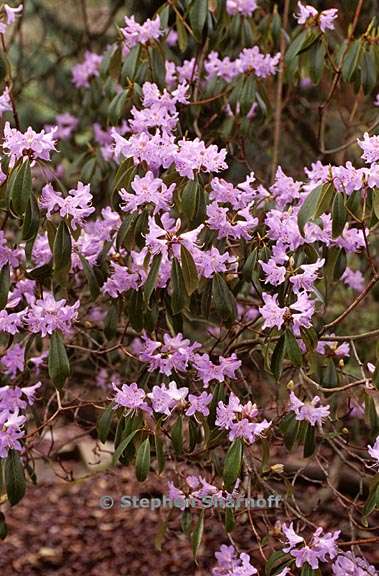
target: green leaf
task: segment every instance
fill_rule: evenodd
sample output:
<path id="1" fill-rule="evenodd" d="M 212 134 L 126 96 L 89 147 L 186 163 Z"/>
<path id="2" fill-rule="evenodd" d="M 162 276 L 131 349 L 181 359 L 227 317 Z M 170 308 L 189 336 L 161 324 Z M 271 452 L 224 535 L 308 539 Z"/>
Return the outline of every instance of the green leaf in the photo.
<path id="1" fill-rule="evenodd" d="M 341 235 L 344 229 L 347 219 L 347 211 L 345 205 L 344 194 L 337 192 L 334 199 L 332 207 L 332 234 L 334 239 Z"/>
<path id="2" fill-rule="evenodd" d="M 155 435 L 155 450 L 158 463 L 158 474 L 162 473 L 165 467 L 165 461 L 164 446 L 163 441 L 161 437 L 157 432 Z"/>
<path id="3" fill-rule="evenodd" d="M 183 52 L 186 50 L 188 43 L 188 35 L 185 27 L 181 18 L 177 12 L 176 17 L 176 28 L 178 35 L 178 43 L 180 51 Z"/>
<path id="4" fill-rule="evenodd" d="M 148 276 L 144 285 L 144 299 L 146 304 L 149 305 L 150 299 L 153 292 L 154 291 L 158 276 L 161 262 L 162 258 L 162 254 L 156 254 L 153 258 Z"/>
<path id="5" fill-rule="evenodd" d="M 368 497 L 363 508 L 362 515 L 367 518 L 375 509 L 379 508 L 379 482 L 374 482 L 370 489 Z"/>
<path id="6" fill-rule="evenodd" d="M 176 420 L 171 430 L 171 438 L 175 453 L 178 455 L 183 452 L 183 426 L 182 417 L 183 416 L 179 415 Z"/>
<path id="7" fill-rule="evenodd" d="M 56 273 L 69 271 L 71 266 L 71 259 L 72 245 L 71 236 L 68 228 L 64 220 L 62 220 L 59 225 L 54 241 L 53 252 L 54 272 Z"/>
<path id="8" fill-rule="evenodd" d="M 40 220 L 40 214 L 38 202 L 34 195 L 32 194 L 29 199 L 26 206 L 22 230 L 22 240 L 27 241 L 35 238 L 38 232 Z"/>
<path id="9" fill-rule="evenodd" d="M 331 205 L 334 196 L 336 192 L 334 187 L 331 183 L 327 183 L 322 186 L 322 190 L 318 200 L 315 212 L 313 217 L 318 217 L 324 213 L 324 212 L 328 211 Z"/>
<path id="10" fill-rule="evenodd" d="M 171 296 L 171 307 L 173 315 L 175 315 L 182 311 L 186 304 L 186 294 L 185 283 L 183 274 L 182 269 L 179 262 L 175 257 L 172 261 L 171 278 L 172 293 Z"/>
<path id="11" fill-rule="evenodd" d="M 320 83 L 324 69 L 326 54 L 326 44 L 321 40 L 317 45 L 313 47 L 310 56 L 310 62 L 309 71 L 312 81 L 316 86 Z"/>
<path id="12" fill-rule="evenodd" d="M 223 472 L 223 477 L 225 489 L 230 492 L 233 488 L 240 474 L 242 463 L 243 445 L 241 439 L 236 439 L 230 446 L 226 455 L 224 463 Z"/>
<path id="13" fill-rule="evenodd" d="M 208 0 L 193 0 L 189 12 L 189 17 L 191 28 L 196 38 L 196 39 L 200 40 L 202 35 L 203 30 L 208 14 Z"/>
<path id="14" fill-rule="evenodd" d="M 117 333 L 119 317 L 119 313 L 118 308 L 116 303 L 112 303 L 109 307 L 104 323 L 104 333 L 108 340 L 111 340 L 116 337 Z"/>
<path id="15" fill-rule="evenodd" d="M 315 442 L 315 427 L 310 425 L 309 423 L 308 423 L 305 435 L 304 446 L 303 454 L 305 459 L 306 458 L 312 456 L 315 450 L 316 445 Z"/>
<path id="16" fill-rule="evenodd" d="M 285 553 L 280 550 L 277 550 L 272 553 L 268 559 L 265 566 L 265 576 L 271 576 L 275 571 L 276 573 L 279 569 L 283 569 L 289 558 L 289 555 Z"/>
<path id="17" fill-rule="evenodd" d="M 234 296 L 227 285 L 222 275 L 218 273 L 216 273 L 212 281 L 212 300 L 216 311 L 223 322 L 231 322 L 235 320 L 236 316 L 236 304 Z"/>
<path id="18" fill-rule="evenodd" d="M 4 514 L 0 512 L 0 539 L 3 540 L 7 537 L 8 531 L 7 525 L 6 523 Z"/>
<path id="19" fill-rule="evenodd" d="M 291 412 L 285 416 L 280 424 L 279 428 L 283 435 L 284 439 L 284 443 L 286 447 L 289 451 L 293 448 L 297 439 L 298 439 L 299 429 L 300 422 L 296 420 L 295 414 Z"/>
<path id="20" fill-rule="evenodd" d="M 127 80 L 134 81 L 135 77 L 140 50 L 140 46 L 138 45 L 130 50 L 122 66 L 121 75 L 123 81 Z"/>
<path id="21" fill-rule="evenodd" d="M 9 196 L 12 210 L 16 215 L 21 216 L 23 215 L 32 193 L 32 179 L 29 159 L 27 159 L 20 164 L 11 175 L 9 179 Z"/>
<path id="22" fill-rule="evenodd" d="M 135 435 L 141 430 L 137 429 L 132 431 L 129 435 L 118 444 L 116 449 L 113 455 L 112 460 L 113 465 L 117 464 L 118 461 L 131 442 L 135 436 Z"/>
<path id="23" fill-rule="evenodd" d="M 10 267 L 8 263 L 1 268 L 0 273 L 0 310 L 2 310 L 6 305 L 8 301 L 8 296 L 11 283 L 10 274 Z"/>
<path id="24" fill-rule="evenodd" d="M 128 314 L 128 318 L 133 329 L 138 332 L 143 329 L 144 321 L 144 301 L 143 294 L 142 290 L 132 290 L 129 296 L 127 310 Z"/>
<path id="25" fill-rule="evenodd" d="M 138 481 L 143 482 L 147 478 L 150 468 L 150 441 L 148 436 L 140 445 L 137 450 L 136 457 L 136 477 Z"/>
<path id="26" fill-rule="evenodd" d="M 285 348 L 288 359 L 296 366 L 302 366 L 302 353 L 300 349 L 296 338 L 290 330 L 286 330 L 285 337 Z"/>
<path id="27" fill-rule="evenodd" d="M 190 252 L 186 249 L 184 245 L 181 245 L 181 258 L 183 277 L 186 290 L 189 296 L 197 289 L 199 281 L 196 266 L 192 256 Z"/>
<path id="28" fill-rule="evenodd" d="M 24 469 L 18 452 L 12 449 L 9 452 L 5 462 L 4 468 L 5 484 L 8 500 L 12 506 L 16 505 L 25 495 L 26 485 Z"/>
<path id="29" fill-rule="evenodd" d="M 181 199 L 181 208 L 184 215 L 188 218 L 189 222 L 192 222 L 195 216 L 197 207 L 198 200 L 199 184 L 196 180 L 189 180 L 185 186 L 182 192 Z"/>
<path id="30" fill-rule="evenodd" d="M 62 332 L 55 330 L 50 337 L 50 341 L 48 361 L 48 373 L 54 385 L 58 388 L 62 387 L 66 379 L 70 374 L 70 365 L 63 339 Z"/>
<path id="31" fill-rule="evenodd" d="M 276 380 L 279 380 L 282 370 L 282 366 L 284 358 L 285 352 L 286 338 L 285 334 L 282 334 L 279 339 L 275 346 L 272 356 L 271 361 L 271 370 Z"/>
<path id="32" fill-rule="evenodd" d="M 361 40 L 357 38 L 351 45 L 347 51 L 344 60 L 342 68 L 342 77 L 345 82 L 349 82 L 351 79 L 359 63 L 362 52 L 361 50 L 362 46 Z"/>
<path id="33" fill-rule="evenodd" d="M 373 191 L 372 198 L 373 210 L 376 217 L 379 221 L 379 188 L 375 188 Z"/>
<path id="34" fill-rule="evenodd" d="M 97 433 L 99 440 L 103 443 L 105 443 L 109 435 L 111 429 L 112 419 L 114 412 L 112 404 L 109 404 L 106 408 L 102 413 L 97 422 Z"/>
<path id="35" fill-rule="evenodd" d="M 100 288 L 93 270 L 87 260 L 83 255 L 80 255 L 79 254 L 83 269 L 89 288 L 92 299 L 95 300 L 100 292 Z"/>
<path id="36" fill-rule="evenodd" d="M 234 512 L 232 508 L 227 507 L 225 510 L 224 524 L 225 530 L 228 533 L 232 532 L 235 526 L 235 521 Z"/>
<path id="37" fill-rule="evenodd" d="M 316 573 L 311 567 L 308 563 L 305 563 L 302 568 L 300 576 L 314 576 Z"/>
<path id="38" fill-rule="evenodd" d="M 314 217 L 324 186 L 320 185 L 309 193 L 299 211 L 297 220 L 300 232 L 304 237 L 304 225 L 308 222 Z"/>
<path id="39" fill-rule="evenodd" d="M 108 69 L 109 75 L 115 82 L 118 82 L 119 80 L 120 73 L 121 69 L 122 57 L 122 49 L 121 44 L 114 49 L 114 50 L 111 56 Z"/>
<path id="40" fill-rule="evenodd" d="M 193 557 L 196 559 L 202 539 L 204 530 L 204 511 L 203 509 L 200 513 L 199 518 L 192 535 L 192 549 Z"/>

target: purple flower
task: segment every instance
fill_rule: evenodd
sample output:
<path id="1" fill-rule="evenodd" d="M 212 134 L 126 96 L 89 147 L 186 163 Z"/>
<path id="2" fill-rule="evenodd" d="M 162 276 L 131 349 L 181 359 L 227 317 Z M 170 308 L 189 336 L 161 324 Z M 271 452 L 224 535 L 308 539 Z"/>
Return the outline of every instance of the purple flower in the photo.
<path id="1" fill-rule="evenodd" d="M 66 300 L 62 299 L 58 301 L 54 299 L 53 295 L 49 293 L 45 293 L 42 299 L 37 300 L 36 303 L 31 305 L 25 316 L 25 322 L 32 333 L 40 333 L 44 338 L 47 334 L 51 334 L 56 330 L 60 330 L 65 334 L 69 334 L 72 325 L 77 317 L 80 304 L 79 300 L 71 306 L 66 304 Z"/>
<path id="2" fill-rule="evenodd" d="M 362 157 L 367 163 L 372 164 L 379 161 L 379 136 L 375 135 L 370 137 L 367 132 L 363 135 L 363 140 L 358 140 L 358 145 L 362 148 L 363 152 Z"/>
<path id="3" fill-rule="evenodd" d="M 272 295 L 266 293 L 262 293 L 262 298 L 264 302 L 263 306 L 259 308 L 259 311 L 262 316 L 264 320 L 262 327 L 262 329 L 269 328 L 277 327 L 279 329 L 283 326 L 285 319 L 287 308 L 281 308 L 278 304 L 278 294 Z"/>
<path id="4" fill-rule="evenodd" d="M 0 310 L 0 333 L 3 332 L 13 335 L 17 334 L 22 325 L 23 313 L 9 313 L 5 310 Z"/>
<path id="5" fill-rule="evenodd" d="M 121 390 L 118 388 L 114 382 L 112 382 L 112 387 L 116 393 L 114 399 L 115 404 L 116 404 L 114 408 L 121 407 L 125 407 L 131 409 L 139 409 L 143 410 L 147 412 L 151 412 L 150 408 L 145 401 L 146 395 L 145 391 L 138 387 L 137 383 L 133 383 L 129 385 L 123 383 Z"/>
<path id="6" fill-rule="evenodd" d="M 286 275 L 287 269 L 283 266 L 279 266 L 276 262 L 274 258 L 270 258 L 267 263 L 266 263 L 261 260 L 259 262 L 266 276 L 265 284 L 269 283 L 273 286 L 277 286 L 283 283 L 286 279 Z"/>
<path id="7" fill-rule="evenodd" d="M 125 203 L 121 205 L 121 209 L 126 212 L 135 212 L 141 206 L 148 204 L 154 204 L 154 209 L 153 214 L 163 211 L 169 211 L 173 198 L 173 193 L 177 184 L 173 183 L 168 188 L 165 183 L 159 178 L 154 178 L 153 173 L 149 171 L 142 178 L 137 175 L 130 185 L 136 194 L 128 193 L 124 188 L 119 192 L 120 196 Z"/>
<path id="8" fill-rule="evenodd" d="M 16 15 L 21 13 L 23 9 L 23 5 L 21 4 L 15 8 L 12 7 L 7 4 L 4 4 L 5 18 L 5 22 L 0 22 L 0 34 L 5 34 L 6 31 L 9 25 L 13 23 L 15 21 Z"/>
<path id="9" fill-rule="evenodd" d="M 47 134 L 44 130 L 37 133 L 30 126 L 24 134 L 13 127 L 12 129 L 7 121 L 4 128 L 4 137 L 3 148 L 5 152 L 10 158 L 10 165 L 13 166 L 21 157 L 29 155 L 34 160 L 38 159 L 50 161 L 50 153 L 56 150 L 55 145 L 56 142 L 53 137 L 56 130 L 55 128 Z"/>
<path id="10" fill-rule="evenodd" d="M 18 248 L 10 248 L 7 244 L 7 240 L 4 231 L 0 229 L 0 269 L 7 264 L 9 264 L 11 268 L 18 268 L 22 260 L 22 251 Z"/>
<path id="11" fill-rule="evenodd" d="M 231 212 L 229 208 L 220 206 L 217 201 L 215 201 L 207 206 L 207 217 L 206 224 L 210 229 L 218 231 L 218 238 L 232 238 L 237 239 L 242 238 L 249 241 L 252 237 L 252 231 L 258 224 L 258 219 L 250 214 L 250 206 L 235 212 Z"/>
<path id="12" fill-rule="evenodd" d="M 212 399 L 212 394 L 207 394 L 205 391 L 198 396 L 192 395 L 194 394 L 189 394 L 188 399 L 190 403 L 190 406 L 185 413 L 187 416 L 191 416 L 197 413 L 199 413 L 205 416 L 209 416 L 209 410 L 208 406 Z"/>
<path id="13" fill-rule="evenodd" d="M 124 40 L 124 55 L 127 55 L 132 48 L 138 44 L 147 44 L 150 40 L 157 39 L 161 36 L 162 32 L 160 28 L 160 19 L 158 15 L 154 20 L 148 19 L 142 24 L 136 23 L 134 16 L 129 17 L 125 17 L 125 27 L 119 28 Z"/>
<path id="14" fill-rule="evenodd" d="M 233 379 L 236 378 L 235 374 L 236 370 L 240 368 L 241 364 L 241 361 L 237 359 L 237 355 L 233 353 L 230 357 L 226 358 L 219 356 L 218 359 L 219 364 L 214 364 L 210 359 L 208 354 L 196 354 L 193 359 L 192 363 L 197 372 L 198 376 L 201 380 L 205 388 L 207 388 L 210 381 L 215 380 L 219 382 L 224 382 L 226 376 Z"/>
<path id="15" fill-rule="evenodd" d="M 9 88 L 7 87 L 6 86 L 3 92 L 0 96 L 0 116 L 1 118 L 2 114 L 8 111 L 12 111 L 12 107 Z"/>
<path id="16" fill-rule="evenodd" d="M 295 200 L 299 199 L 300 195 L 300 190 L 302 186 L 301 182 L 294 181 L 292 178 L 285 175 L 281 167 L 279 166 L 276 173 L 275 178 L 273 185 L 269 189 L 275 200 L 279 208 L 284 208 L 286 204 L 290 203 Z"/>
<path id="17" fill-rule="evenodd" d="M 245 16 L 251 16 L 254 11 L 256 10 L 257 6 L 257 0 L 227 0 L 226 5 L 226 10 L 229 15 L 234 15 L 239 13 Z"/>
<path id="18" fill-rule="evenodd" d="M 354 271 L 347 266 L 341 278 L 345 283 L 349 287 L 360 292 L 364 289 L 365 282 L 364 281 L 364 277 L 362 273 L 358 270 Z"/>
<path id="19" fill-rule="evenodd" d="M 338 10 L 334 9 L 324 10 L 319 14 L 317 10 L 310 5 L 303 5 L 299 0 L 298 5 L 298 13 L 294 15 L 299 24 L 306 24 L 310 19 L 312 24 L 318 21 L 321 31 L 324 32 L 329 29 L 332 30 L 334 29 L 334 21 L 338 15 Z"/>
<path id="20" fill-rule="evenodd" d="M 139 275 L 135 273 L 131 273 L 126 266 L 120 265 L 112 261 L 113 272 L 107 280 L 103 285 L 102 289 L 104 293 L 108 294 L 113 298 L 115 298 L 131 289 L 137 289 L 140 283 L 140 279 Z"/>
<path id="21" fill-rule="evenodd" d="M 371 457 L 376 461 L 374 465 L 375 466 L 379 466 L 379 437 L 378 435 L 373 446 L 368 445 L 368 452 Z"/>
<path id="22" fill-rule="evenodd" d="M 241 553 L 238 557 L 236 549 L 232 546 L 221 545 L 220 549 L 215 554 L 217 561 L 217 565 L 212 570 L 212 576 L 252 576 L 258 573 L 257 571 L 251 563 L 249 555 L 245 553 Z"/>
<path id="23" fill-rule="evenodd" d="M 305 544 L 304 539 L 295 532 L 293 528 L 293 522 L 288 526 L 283 524 L 282 529 L 288 541 L 288 545 L 282 549 L 296 559 L 296 567 L 301 568 L 306 562 L 316 571 L 319 567 L 319 562 L 328 562 L 327 556 L 332 560 L 337 554 L 337 546 L 336 542 L 340 534 L 339 530 L 332 533 L 330 532 L 323 534 L 323 528 L 317 528 L 312 537 L 309 545 Z M 300 549 L 296 545 L 304 543 Z"/>
<path id="24" fill-rule="evenodd" d="M 332 566 L 333 574 L 335 576 L 377 576 L 377 572 L 375 567 L 373 565 L 369 565 L 367 561 L 360 557 L 355 556 L 351 551 L 346 552 L 340 552 L 337 557 L 336 557 Z"/>
<path id="25" fill-rule="evenodd" d="M 72 72 L 72 81 L 76 88 L 89 87 L 91 79 L 95 77 L 99 76 L 100 70 L 100 65 L 102 61 L 102 56 L 92 52 L 86 50 L 83 62 L 77 64 L 73 67 Z"/>
<path id="26" fill-rule="evenodd" d="M 188 393 L 188 388 L 184 387 L 178 389 L 175 381 L 170 382 L 168 388 L 164 383 L 160 386 L 155 385 L 152 390 L 152 392 L 147 394 L 151 401 L 154 412 L 163 414 L 170 416 L 173 409 L 184 401 Z"/>
<path id="27" fill-rule="evenodd" d="M 5 369 L 6 374 L 14 378 L 19 370 L 21 373 L 24 369 L 24 359 L 25 351 L 24 347 L 20 344 L 16 343 L 11 347 L 5 353 L 0 360 L 1 364 Z"/>
<path id="28" fill-rule="evenodd" d="M 311 264 L 302 264 L 299 268 L 303 271 L 302 274 L 298 274 L 290 278 L 290 281 L 293 286 L 294 293 L 298 293 L 302 290 L 307 291 L 312 291 L 314 283 L 317 279 L 317 274 L 320 268 L 322 268 L 325 262 L 325 259 L 318 259 L 315 263 Z"/>
<path id="29" fill-rule="evenodd" d="M 315 426 L 318 422 L 321 426 L 324 420 L 324 419 L 328 417 L 330 413 L 329 406 L 320 406 L 320 397 L 315 396 L 311 402 L 305 403 L 299 400 L 293 392 L 291 392 L 290 397 L 289 410 L 293 410 L 296 416 L 296 420 L 301 421 L 305 420 L 313 426 Z"/>
<path id="30" fill-rule="evenodd" d="M 71 224 L 74 231 L 79 226 L 83 226 L 86 218 L 96 210 L 91 206 L 92 200 L 92 196 L 89 184 L 85 185 L 79 181 L 77 188 L 69 190 L 68 194 L 64 197 L 59 193 L 54 190 L 51 184 L 47 184 L 43 187 L 40 202 L 41 207 L 47 210 L 47 215 L 50 220 L 54 212 L 58 211 L 61 217 L 71 216 Z"/>

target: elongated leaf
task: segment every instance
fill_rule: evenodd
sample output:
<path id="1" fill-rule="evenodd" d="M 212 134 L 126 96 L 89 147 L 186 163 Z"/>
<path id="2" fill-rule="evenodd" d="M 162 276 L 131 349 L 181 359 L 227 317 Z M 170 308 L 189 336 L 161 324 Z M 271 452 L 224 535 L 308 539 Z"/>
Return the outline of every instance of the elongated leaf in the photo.
<path id="1" fill-rule="evenodd" d="M 29 159 L 26 159 L 21 165 L 17 167 L 9 180 L 9 196 L 12 210 L 19 216 L 23 215 L 32 193 L 32 179 Z"/>
<path id="2" fill-rule="evenodd" d="M 38 232 L 40 220 L 40 214 L 38 202 L 33 193 L 30 197 L 25 209 L 25 212 L 22 230 L 22 240 L 27 241 L 35 238 Z"/>
<path id="3" fill-rule="evenodd" d="M 233 488 L 240 474 L 242 463 L 243 445 L 241 439 L 236 439 L 230 446 L 226 455 L 224 463 L 223 474 L 224 485 L 226 490 L 230 492 Z"/>
<path id="4" fill-rule="evenodd" d="M 344 229 L 347 219 L 347 211 L 345 205 L 344 197 L 342 193 L 337 192 L 334 199 L 332 209 L 332 231 L 333 239 L 341 235 Z"/>
<path id="5" fill-rule="evenodd" d="M 54 268 L 54 272 L 68 271 L 71 266 L 71 259 L 72 245 L 71 236 L 68 228 L 65 222 L 62 220 L 60 223 L 55 237 L 53 251 Z"/>
<path id="6" fill-rule="evenodd" d="M 100 292 L 100 288 L 93 270 L 86 258 L 82 255 L 80 255 L 80 259 L 82 264 L 83 269 L 89 288 L 92 299 L 95 300 Z"/>
<path id="7" fill-rule="evenodd" d="M 171 433 L 171 438 L 174 449 L 176 454 L 181 454 L 183 451 L 183 426 L 182 417 L 180 414 L 177 418 L 175 423 L 172 428 Z"/>
<path id="8" fill-rule="evenodd" d="M 359 38 L 352 43 L 347 52 L 344 58 L 342 69 L 342 77 L 345 82 L 349 82 L 351 79 L 359 63 L 362 53 L 362 44 Z"/>
<path id="9" fill-rule="evenodd" d="M 50 343 L 48 361 L 48 373 L 54 385 L 58 388 L 62 387 L 66 379 L 70 374 L 70 365 L 63 339 L 62 332 L 55 330 L 50 338 Z"/>
<path id="10" fill-rule="evenodd" d="M 305 436 L 303 454 L 305 458 L 312 456 L 315 450 L 316 445 L 315 438 L 315 427 L 308 424 Z"/>
<path id="11" fill-rule="evenodd" d="M 156 455 L 158 463 L 158 474 L 162 473 L 165 467 L 165 461 L 164 446 L 163 441 L 161 437 L 157 432 L 155 435 L 155 447 Z"/>
<path id="12" fill-rule="evenodd" d="M 136 429 L 138 430 L 133 430 L 128 436 L 119 443 L 113 455 L 112 460 L 112 461 L 114 465 L 116 464 L 135 436 L 140 430 Z"/>
<path id="13" fill-rule="evenodd" d="M 309 193 L 298 213 L 298 224 L 300 232 L 304 237 L 304 225 L 308 222 L 314 217 L 316 210 L 318 204 L 323 190 L 323 185 L 320 185 Z"/>
<path id="14" fill-rule="evenodd" d="M 197 289 L 199 280 L 195 263 L 191 254 L 185 247 L 186 246 L 181 245 L 181 258 L 183 277 L 187 293 L 190 295 Z"/>
<path id="15" fill-rule="evenodd" d="M 161 254 L 156 254 L 153 258 L 148 276 L 144 285 L 144 299 L 146 304 L 148 305 L 150 301 L 151 296 L 155 288 L 159 272 L 162 256 Z"/>
<path id="16" fill-rule="evenodd" d="M 175 315 L 182 311 L 186 304 L 186 292 L 184 279 L 182 269 L 178 261 L 175 257 L 172 262 L 171 279 L 172 292 L 171 299 L 171 303 L 172 313 Z"/>
<path id="17" fill-rule="evenodd" d="M 192 549 L 193 557 L 196 559 L 201 543 L 203 537 L 204 527 L 204 510 L 201 510 L 199 518 L 192 535 Z"/>
<path id="18" fill-rule="evenodd" d="M 200 40 L 202 35 L 203 29 L 207 18 L 208 12 L 208 0 L 193 0 L 190 8 L 189 15 L 190 22 L 191 28 L 196 38 Z"/>
<path id="19" fill-rule="evenodd" d="M 8 263 L 1 268 L 0 273 L 0 311 L 6 306 L 8 300 L 8 296 L 11 283 L 10 276 L 10 267 Z"/>
<path id="20" fill-rule="evenodd" d="M 105 410 L 102 413 L 97 422 L 97 431 L 98 437 L 101 442 L 105 443 L 109 435 L 112 423 L 112 419 L 114 412 L 112 404 L 109 404 Z"/>
<path id="21" fill-rule="evenodd" d="M 373 205 L 373 209 L 376 217 L 379 221 L 379 188 L 375 188 L 373 191 L 372 201 Z"/>
<path id="22" fill-rule="evenodd" d="M 8 499 L 11 505 L 15 505 L 24 497 L 26 489 L 26 484 L 24 470 L 19 454 L 17 451 L 10 449 L 5 462 L 4 469 L 5 485 Z"/>
<path id="23" fill-rule="evenodd" d="M 140 445 L 137 450 L 136 457 L 136 477 L 138 481 L 143 482 L 147 478 L 150 468 L 150 441 L 148 436 Z"/>
<path id="24" fill-rule="evenodd" d="M 285 346 L 286 354 L 289 360 L 296 366 L 302 366 L 302 354 L 295 336 L 293 334 L 290 330 L 287 330 L 285 336 Z"/>
<path id="25" fill-rule="evenodd" d="M 286 337 L 283 333 L 276 344 L 272 355 L 271 362 L 271 370 L 276 380 L 279 380 L 282 370 L 282 366 L 284 358 L 285 353 Z"/>
<path id="26" fill-rule="evenodd" d="M 215 309 L 221 320 L 226 322 L 235 320 L 236 316 L 236 304 L 234 296 L 227 285 L 222 275 L 216 272 L 212 282 L 212 298 Z"/>

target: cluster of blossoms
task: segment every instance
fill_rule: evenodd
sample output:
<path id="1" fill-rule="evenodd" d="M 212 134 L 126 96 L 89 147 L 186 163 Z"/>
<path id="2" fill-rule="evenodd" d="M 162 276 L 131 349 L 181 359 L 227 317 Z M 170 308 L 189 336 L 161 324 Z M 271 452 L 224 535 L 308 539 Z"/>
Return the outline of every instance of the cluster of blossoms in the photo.
<path id="1" fill-rule="evenodd" d="M 147 19 L 142 25 L 135 21 L 134 15 L 130 17 L 125 17 L 125 26 L 120 29 L 123 39 L 123 52 L 125 57 L 132 48 L 139 44 L 145 45 L 151 40 L 159 38 L 163 33 L 160 27 L 160 20 L 158 15 L 154 20 Z"/>
<path id="2" fill-rule="evenodd" d="M 217 564 L 212 570 L 212 576 L 252 576 L 258 573 L 257 571 L 251 563 L 250 556 L 246 553 L 242 553 L 238 554 L 234 546 L 221 545 L 220 549 L 215 553 Z M 284 576 L 282 573 L 277 576 Z"/>
<path id="3" fill-rule="evenodd" d="M 191 500 L 191 507 L 193 502 L 200 507 L 204 504 L 204 499 L 209 498 L 213 499 L 221 504 L 231 501 L 236 497 L 238 493 L 239 482 L 238 480 L 232 492 L 225 491 L 210 483 L 203 476 L 190 475 L 185 478 L 185 486 L 183 490 L 176 487 L 172 481 L 168 481 L 168 497 L 176 503 L 178 508 L 179 507 L 183 509 L 187 506 L 187 502 Z"/>
<path id="4" fill-rule="evenodd" d="M 215 78 L 221 78 L 226 81 L 230 81 L 241 74 L 253 73 L 259 78 L 266 78 L 275 74 L 277 70 L 280 59 L 280 52 L 273 56 L 261 52 L 258 46 L 243 49 L 237 59 L 232 60 L 228 57 L 220 58 L 218 53 L 214 51 L 209 53 L 204 65 L 208 80 Z"/>
<path id="5" fill-rule="evenodd" d="M 290 398 L 289 409 L 295 413 L 296 420 L 301 421 L 306 421 L 313 426 L 317 424 L 321 425 L 325 418 L 329 417 L 330 411 L 329 406 L 320 406 L 320 398 L 317 396 L 314 397 L 311 402 L 303 402 L 291 391 Z"/>
<path id="6" fill-rule="evenodd" d="M 338 9 L 332 9 L 324 10 L 319 13 L 313 6 L 309 5 L 304 5 L 300 0 L 297 5 L 298 9 L 298 12 L 295 16 L 299 24 L 305 24 L 309 25 L 318 24 L 322 32 L 324 32 L 327 30 L 334 30 L 335 27 L 334 22 L 338 15 Z"/>
<path id="7" fill-rule="evenodd" d="M 4 140 L 2 145 L 4 151 L 10 158 L 10 165 L 12 166 L 20 159 L 24 157 L 29 157 L 34 161 L 38 159 L 49 161 L 51 152 L 56 151 L 55 145 L 56 141 L 54 138 L 55 128 L 47 133 L 43 130 L 37 133 L 30 126 L 24 134 L 16 129 L 10 127 L 10 123 L 6 122 L 4 129 Z"/>
<path id="8" fill-rule="evenodd" d="M 194 368 L 204 387 L 207 388 L 211 381 L 224 382 L 226 378 L 236 379 L 236 371 L 241 367 L 241 362 L 234 353 L 229 357 L 218 356 L 218 362 L 217 364 L 212 361 L 207 353 L 201 354 L 197 352 L 202 346 L 197 342 L 191 342 L 180 333 L 173 337 L 168 334 L 163 334 L 163 342 L 152 340 L 145 335 L 142 339 L 136 339 L 133 343 L 132 350 L 139 360 L 148 364 L 148 371 L 151 372 L 157 371 L 167 376 L 171 375 L 174 372 L 184 372 L 188 370 L 190 365 Z"/>
<path id="9" fill-rule="evenodd" d="M 76 88 L 85 88 L 89 87 L 90 81 L 94 78 L 99 76 L 100 72 L 100 67 L 102 60 L 102 56 L 92 52 L 86 51 L 82 62 L 75 65 L 72 70 L 72 79 L 73 83 Z"/>
<path id="10" fill-rule="evenodd" d="M 233 441 L 237 438 L 241 438 L 250 444 L 254 443 L 272 424 L 265 419 L 260 422 L 254 421 L 259 414 L 257 407 L 249 401 L 243 406 L 238 397 L 231 393 L 227 405 L 222 400 L 217 404 L 216 419 L 216 425 L 228 431 L 229 440 Z"/>
<path id="11" fill-rule="evenodd" d="M 35 402 L 35 394 L 37 390 L 41 386 L 41 382 L 34 384 L 36 385 L 21 388 L 17 387 L 12 388 L 8 386 L 4 386 L 0 388 L 0 458 L 6 458 L 9 450 L 23 451 L 21 440 L 26 435 L 23 427 L 26 421 L 26 417 L 20 413 Z"/>
<path id="12" fill-rule="evenodd" d="M 70 216 L 73 230 L 76 230 L 78 226 L 83 226 L 85 217 L 86 218 L 96 210 L 91 204 L 92 198 L 89 184 L 85 185 L 79 181 L 77 188 L 70 190 L 65 197 L 53 189 L 52 184 L 47 184 L 43 187 L 40 202 L 41 207 L 45 209 L 49 219 L 52 219 L 54 213 L 58 211 L 61 217 Z"/>
<path id="13" fill-rule="evenodd" d="M 227 0 L 226 5 L 227 14 L 232 15 L 241 14 L 245 16 L 251 16 L 257 8 L 257 0 Z"/>
<path id="14" fill-rule="evenodd" d="M 12 109 L 12 105 L 10 96 L 10 92 L 8 87 L 6 87 L 3 92 L 0 96 L 0 118 L 5 112 L 13 110 Z"/>

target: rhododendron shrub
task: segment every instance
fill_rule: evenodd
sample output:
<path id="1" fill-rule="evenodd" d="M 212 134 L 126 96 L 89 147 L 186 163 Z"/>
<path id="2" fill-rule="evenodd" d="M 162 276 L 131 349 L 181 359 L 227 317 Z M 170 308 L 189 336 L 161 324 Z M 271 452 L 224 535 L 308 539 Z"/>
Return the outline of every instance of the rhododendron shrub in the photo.
<path id="1" fill-rule="evenodd" d="M 379 245 L 379 127 L 378 107 L 379 34 L 374 2 L 344 4 L 231 0 L 184 0 L 161 3 L 145 17 L 115 9 L 111 14 L 105 38 L 88 30 L 76 59 L 64 53 L 64 98 L 58 99 L 57 113 L 31 122 L 30 103 L 15 56 L 23 26 L 28 24 L 28 5 L 1 7 L 2 52 L 0 111 L 2 117 L 0 269 L 0 453 L 3 500 L 15 506 L 28 492 L 28 483 L 34 481 L 39 439 L 60 417 L 76 418 L 83 403 L 92 408 L 99 445 L 112 445 L 112 467 L 130 467 L 140 482 L 158 476 L 164 480 L 196 559 L 201 564 L 202 536 L 209 522 L 224 524 L 225 542 L 216 553 L 212 574 L 220 576 L 263 574 L 375 575 L 372 551 L 376 543 L 375 511 L 379 506 L 378 327 Z M 281 505 L 240 512 L 233 500 L 277 495 Z M 241 548 L 232 533 L 241 529 L 250 534 L 251 546 Z M 225 507 L 204 507 L 204 497 L 217 497 Z M 6 532 L 5 516 L 1 515 L 1 534 Z"/>

